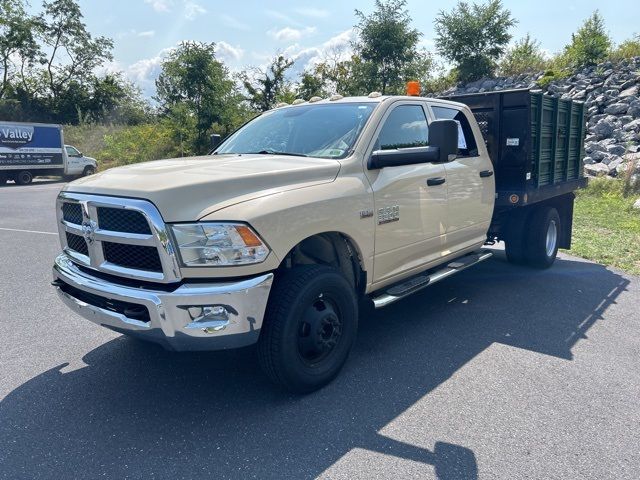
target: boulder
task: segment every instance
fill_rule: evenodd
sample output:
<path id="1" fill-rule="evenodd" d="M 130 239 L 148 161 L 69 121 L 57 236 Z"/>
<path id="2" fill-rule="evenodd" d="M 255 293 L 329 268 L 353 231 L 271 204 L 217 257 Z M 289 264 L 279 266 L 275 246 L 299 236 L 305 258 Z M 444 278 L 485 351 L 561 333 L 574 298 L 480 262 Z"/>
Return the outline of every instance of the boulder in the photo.
<path id="1" fill-rule="evenodd" d="M 623 155 L 626 151 L 626 149 L 624 146 L 617 144 L 611 144 L 606 146 L 607 153 L 608 153 L 612 155 L 619 156 Z"/>
<path id="2" fill-rule="evenodd" d="M 606 138 L 611 136 L 615 129 L 615 125 L 609 119 L 603 119 L 597 123 L 591 130 L 592 132 L 602 138 Z"/>
<path id="3" fill-rule="evenodd" d="M 640 100 L 634 100 L 634 101 L 630 103 L 626 112 L 629 116 L 630 115 L 635 118 L 639 118 L 640 116 Z"/>
<path id="4" fill-rule="evenodd" d="M 640 130 L 640 118 L 629 122 L 625 124 L 623 128 L 626 131 L 636 131 Z"/>
<path id="5" fill-rule="evenodd" d="M 635 209 L 640 210 L 640 198 L 639 198 L 633 203 L 632 208 Z"/>
<path id="6" fill-rule="evenodd" d="M 605 109 L 605 113 L 607 114 L 616 115 L 620 115 L 626 113 L 629 107 L 629 105 L 625 103 L 623 103 L 617 102 L 619 103 L 614 103 L 610 105 Z"/>
<path id="7" fill-rule="evenodd" d="M 602 163 L 596 163 L 594 164 L 590 164 L 584 165 L 585 174 L 592 176 L 604 176 L 609 174 L 609 167 Z"/>

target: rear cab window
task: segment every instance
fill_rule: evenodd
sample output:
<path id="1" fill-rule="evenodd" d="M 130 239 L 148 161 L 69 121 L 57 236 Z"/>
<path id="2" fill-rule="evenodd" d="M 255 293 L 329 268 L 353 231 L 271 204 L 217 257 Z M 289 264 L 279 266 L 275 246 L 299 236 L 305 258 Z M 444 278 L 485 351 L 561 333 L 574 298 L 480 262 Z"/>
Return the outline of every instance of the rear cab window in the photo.
<path id="1" fill-rule="evenodd" d="M 466 116 L 463 111 L 455 108 L 436 105 L 431 105 L 431 109 L 436 120 L 437 119 L 448 119 L 455 120 L 458 124 L 459 129 L 458 148 L 458 157 L 467 157 L 478 156 L 479 154 L 476 141 L 470 124 Z"/>

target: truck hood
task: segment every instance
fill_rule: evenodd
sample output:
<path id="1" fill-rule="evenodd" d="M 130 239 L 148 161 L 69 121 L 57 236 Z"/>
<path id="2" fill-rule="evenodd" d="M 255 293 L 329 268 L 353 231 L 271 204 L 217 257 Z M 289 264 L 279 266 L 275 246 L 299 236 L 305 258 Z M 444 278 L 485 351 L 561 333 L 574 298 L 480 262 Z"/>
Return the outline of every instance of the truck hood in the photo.
<path id="1" fill-rule="evenodd" d="M 238 155 L 203 156 L 147 162 L 110 169 L 92 176 L 80 179 L 67 185 L 64 190 L 73 192 L 145 199 L 154 203 L 166 222 L 194 221 L 228 206 L 260 197 L 285 191 L 334 181 L 341 166 L 337 160 L 288 156 L 243 154 Z"/>

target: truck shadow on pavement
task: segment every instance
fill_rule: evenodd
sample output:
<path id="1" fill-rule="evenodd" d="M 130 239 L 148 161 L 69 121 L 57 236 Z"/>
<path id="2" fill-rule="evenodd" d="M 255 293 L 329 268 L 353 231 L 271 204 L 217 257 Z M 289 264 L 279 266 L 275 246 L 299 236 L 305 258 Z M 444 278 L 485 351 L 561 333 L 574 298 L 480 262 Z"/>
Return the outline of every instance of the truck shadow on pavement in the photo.
<path id="1" fill-rule="evenodd" d="M 358 342 L 344 371 L 332 384 L 317 393 L 297 398 L 273 388 L 260 373 L 254 349 L 207 353 L 172 353 L 121 336 L 85 354 L 86 367 L 66 372 L 63 364 L 36 377 L 11 392 L 0 405 L 0 474 L 10 478 L 93 478 L 103 475 L 108 478 L 311 478 L 327 473 L 352 451 L 363 450 L 431 465 L 437 479 L 477 478 L 478 469 L 474 452 L 466 447 L 435 440 L 433 446 L 418 446 L 392 439 L 379 431 L 487 348 L 496 342 L 571 361 L 573 347 L 625 289 L 629 281 L 599 265 L 571 260 L 559 260 L 550 271 L 532 271 L 507 264 L 501 251 L 497 257 L 383 310 L 362 312 Z M 345 465 L 352 470 L 348 477 L 368 476 L 356 465 Z"/>

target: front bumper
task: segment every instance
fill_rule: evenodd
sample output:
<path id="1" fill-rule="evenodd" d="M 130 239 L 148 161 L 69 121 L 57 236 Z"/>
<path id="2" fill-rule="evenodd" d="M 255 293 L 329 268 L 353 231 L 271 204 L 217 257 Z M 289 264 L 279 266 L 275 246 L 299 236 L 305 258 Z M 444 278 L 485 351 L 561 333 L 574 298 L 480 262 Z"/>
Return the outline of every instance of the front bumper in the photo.
<path id="1" fill-rule="evenodd" d="M 113 283 L 93 275 L 75 265 L 66 254 L 61 254 L 56 258 L 53 268 L 54 285 L 61 300 L 76 313 L 93 322 L 119 332 L 161 344 L 171 350 L 215 350 L 241 347 L 257 342 L 274 274 L 269 273 L 244 280 L 231 282 L 185 283 L 170 291 L 146 289 Z M 202 312 L 202 307 L 217 307 L 216 316 L 202 316 L 195 312 Z"/>

